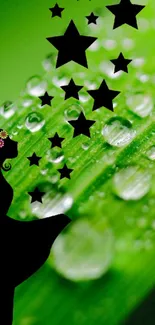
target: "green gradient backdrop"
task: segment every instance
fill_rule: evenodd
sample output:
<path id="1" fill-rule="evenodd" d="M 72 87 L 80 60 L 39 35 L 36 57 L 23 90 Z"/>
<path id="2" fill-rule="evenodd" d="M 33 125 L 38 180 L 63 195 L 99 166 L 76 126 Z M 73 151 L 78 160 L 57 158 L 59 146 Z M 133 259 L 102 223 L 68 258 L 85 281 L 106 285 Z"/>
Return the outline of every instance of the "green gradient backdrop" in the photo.
<path id="1" fill-rule="evenodd" d="M 84 14 L 88 15 L 90 10 L 102 4 L 101 0 L 92 1 L 86 0 L 75 1 L 77 0 L 58 1 L 59 5 L 65 8 L 62 20 L 58 17 L 51 19 L 51 13 L 48 8 L 55 6 L 56 1 L 50 0 L 33 0 L 29 1 L 13 0 L 1 0 L 0 5 L 0 23 L 1 27 L 0 38 L 1 49 L 0 58 L 0 101 L 1 103 L 6 100 L 14 100 L 18 97 L 21 90 L 24 86 L 27 79 L 33 75 L 42 73 L 42 67 L 41 63 L 42 61 L 48 53 L 53 51 L 53 47 L 46 39 L 46 37 L 59 35 L 59 32 L 66 28 L 66 23 L 70 21 L 70 19 L 74 19 L 75 23 L 79 24 L 78 28 L 82 27 L 85 22 L 83 19 Z M 108 0 L 108 4 L 114 2 Z"/>

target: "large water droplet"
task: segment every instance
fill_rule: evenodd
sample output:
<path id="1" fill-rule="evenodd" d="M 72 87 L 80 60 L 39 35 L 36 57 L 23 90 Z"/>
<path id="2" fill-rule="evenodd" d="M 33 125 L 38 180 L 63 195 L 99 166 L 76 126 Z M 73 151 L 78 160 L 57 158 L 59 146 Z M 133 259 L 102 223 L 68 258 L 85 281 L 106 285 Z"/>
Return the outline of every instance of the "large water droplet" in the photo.
<path id="1" fill-rule="evenodd" d="M 43 80 L 38 76 L 34 76 L 30 78 L 27 83 L 27 90 L 30 95 L 38 97 L 39 96 L 45 95 L 44 94 L 46 90 L 47 84 L 45 80 Z"/>
<path id="2" fill-rule="evenodd" d="M 0 114 L 6 118 L 7 119 L 14 115 L 15 111 L 16 111 L 16 107 L 14 103 L 10 101 L 5 101 L 0 108 Z"/>
<path id="3" fill-rule="evenodd" d="M 143 118 L 147 116 L 152 112 L 153 108 L 153 101 L 150 95 L 138 94 L 134 94 L 136 95 L 130 96 L 127 99 L 127 104 L 130 110 L 131 110 L 137 115 Z"/>
<path id="4" fill-rule="evenodd" d="M 145 170 L 138 166 L 130 166 L 128 167 L 123 169 L 116 173 L 113 179 L 113 184 L 115 193 L 121 198 L 125 200 L 139 200 L 149 192 L 151 184 L 151 176 L 147 170 Z"/>
<path id="5" fill-rule="evenodd" d="M 73 203 L 73 200 L 70 194 L 66 193 L 58 192 L 58 189 L 56 185 L 49 182 L 45 182 L 38 185 L 39 189 L 45 193 L 42 200 L 42 204 L 41 205 L 38 201 L 31 203 L 31 205 L 32 213 L 38 217 L 39 218 L 46 218 L 55 215 L 63 213 L 70 209 Z"/>
<path id="6" fill-rule="evenodd" d="M 135 136 L 136 135 L 136 131 L 132 129 L 132 125 L 129 121 L 119 117 L 116 117 L 112 118 L 107 122 L 102 131 L 102 135 L 103 135 L 106 142 L 113 146 L 120 147 L 124 146 L 130 143 Z"/>
<path id="7" fill-rule="evenodd" d="M 38 131 L 42 128 L 45 123 L 45 121 L 43 117 L 40 113 L 36 112 L 31 112 L 26 118 L 25 125 L 29 131 L 34 132 Z"/>
<path id="8" fill-rule="evenodd" d="M 147 157 L 151 160 L 155 160 L 155 146 L 151 146 L 146 152 Z"/>
<path id="9" fill-rule="evenodd" d="M 108 270 L 111 264 L 113 258 L 114 246 L 114 240 L 112 230 L 100 221 L 100 226 L 88 220 L 83 218 L 71 223 L 66 229 L 66 231 L 61 233 L 54 243 L 52 252 L 53 256 L 53 261 L 51 260 L 56 270 L 63 276 L 68 279 L 75 281 L 82 281 L 99 278 L 101 276 Z"/>

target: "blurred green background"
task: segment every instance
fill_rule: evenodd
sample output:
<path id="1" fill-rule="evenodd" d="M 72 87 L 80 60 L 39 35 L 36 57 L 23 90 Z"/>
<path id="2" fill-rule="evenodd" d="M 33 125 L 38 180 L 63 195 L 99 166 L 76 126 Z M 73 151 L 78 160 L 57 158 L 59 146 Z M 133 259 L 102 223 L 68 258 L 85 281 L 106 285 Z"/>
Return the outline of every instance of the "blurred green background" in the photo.
<path id="1" fill-rule="evenodd" d="M 65 8 L 62 14 L 62 19 L 56 17 L 52 19 L 49 9 L 55 5 L 55 1 L 1 1 L 0 20 L 1 24 L 0 97 L 1 102 L 0 113 L 0 123 L 19 144 L 19 156 L 12 161 L 12 169 L 4 175 L 14 189 L 14 199 L 8 215 L 13 218 L 23 220 L 45 217 L 62 212 L 68 214 L 73 221 L 71 226 L 58 237 L 47 262 L 40 270 L 16 289 L 14 315 L 14 325 L 58 325 L 62 323 L 74 325 L 93 325 L 97 323 L 107 325 L 121 325 L 130 315 L 137 305 L 143 301 L 154 286 L 155 280 L 155 220 L 154 215 L 155 193 L 155 117 L 154 105 L 155 67 L 154 55 L 155 49 L 154 41 L 155 29 L 155 4 L 152 0 L 146 1 L 136 0 L 137 4 L 146 5 L 145 9 L 137 16 L 139 31 L 125 25 L 113 31 L 114 16 L 104 7 L 117 1 L 86 0 L 58 1 L 59 6 Z M 55 69 L 57 51 L 47 42 L 46 37 L 62 35 L 72 18 L 81 34 L 98 37 L 96 45 L 87 50 L 88 70 L 72 62 L 59 69 Z M 98 88 L 104 78 L 110 89 L 122 91 L 114 102 L 114 113 L 102 108 L 92 113 L 93 101 L 85 91 L 91 88 Z M 91 140 L 82 136 L 72 139 L 73 129 L 67 122 L 69 119 L 76 118 L 81 110 L 85 112 L 87 119 L 96 119 L 96 123 L 91 129 Z M 80 93 L 80 100 L 70 99 L 64 102 L 64 94 L 59 85 L 67 83 L 72 76 L 77 84 L 85 86 Z M 120 52 L 133 61 L 129 68 L 129 73 L 113 73 L 113 66 L 109 61 L 118 57 Z M 47 196 L 42 206 L 35 204 L 31 205 L 27 192 L 32 190 L 37 184 L 41 189 L 46 190 Z M 50 149 L 48 138 L 53 136 L 56 131 L 65 139 L 62 150 Z M 74 171 L 70 180 L 64 179 L 60 181 L 57 169 L 62 167 L 65 161 Z M 46 90 L 55 97 L 51 107 L 41 107 L 38 97 Z M 42 157 L 39 168 L 35 166 L 30 167 L 27 159 L 33 152 Z M 100 16 L 97 26 L 88 26 L 85 16 L 89 15 L 91 11 Z"/>

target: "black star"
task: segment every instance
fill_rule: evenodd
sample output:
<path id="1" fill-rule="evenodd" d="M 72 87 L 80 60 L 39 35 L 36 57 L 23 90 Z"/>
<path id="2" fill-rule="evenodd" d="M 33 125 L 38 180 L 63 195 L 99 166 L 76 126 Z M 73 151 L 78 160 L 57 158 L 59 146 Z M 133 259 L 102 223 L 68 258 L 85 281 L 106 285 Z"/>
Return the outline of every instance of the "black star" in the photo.
<path id="1" fill-rule="evenodd" d="M 122 53 L 121 52 L 117 59 L 110 60 L 115 66 L 115 68 L 114 73 L 115 73 L 121 70 L 127 73 L 128 73 L 128 67 L 127 69 L 128 64 L 132 62 L 133 61 L 129 59 L 125 59 Z"/>
<path id="2" fill-rule="evenodd" d="M 96 37 L 92 37 L 84 36 L 80 35 L 79 32 L 74 23 L 73 20 L 71 20 L 63 36 L 50 37 L 46 39 L 59 51 L 57 60 L 56 67 L 57 68 L 71 61 L 73 61 L 87 68 L 88 68 L 86 56 L 85 51 L 97 38 Z"/>
<path id="3" fill-rule="evenodd" d="M 63 168 L 62 169 L 58 169 L 58 170 L 60 173 L 61 174 L 60 179 L 65 178 L 65 177 L 69 179 L 70 179 L 70 174 L 73 170 L 74 169 L 69 169 L 66 164 L 65 164 Z"/>
<path id="4" fill-rule="evenodd" d="M 39 161 L 41 158 L 42 157 L 38 157 L 34 152 L 33 155 L 30 157 L 28 157 L 26 158 L 30 160 L 30 165 L 28 166 L 35 165 L 39 166 Z"/>
<path id="5" fill-rule="evenodd" d="M 50 106 L 51 106 L 51 101 L 54 97 L 53 96 L 49 96 L 47 92 L 46 91 L 44 95 L 39 97 L 39 98 L 42 102 L 41 106 L 46 105 L 46 104 Z"/>
<path id="6" fill-rule="evenodd" d="M 55 6 L 54 7 L 49 9 L 52 13 L 52 17 L 53 17 L 57 16 L 61 18 L 61 16 L 62 18 L 61 13 L 64 9 L 65 8 L 61 8 L 57 5 L 59 4 L 55 4 Z"/>
<path id="7" fill-rule="evenodd" d="M 84 87 L 82 86 L 76 85 L 73 80 L 74 79 L 71 79 L 68 85 L 61 86 L 62 89 L 66 92 L 65 96 L 65 100 L 71 97 L 74 97 L 75 99 L 79 99 L 79 97 L 78 92 Z"/>
<path id="8" fill-rule="evenodd" d="M 63 138 L 59 137 L 58 133 L 56 132 L 54 136 L 55 137 L 48 138 L 51 142 L 52 143 L 51 148 L 52 148 L 56 146 L 61 148 L 61 142 L 66 138 Z"/>
<path id="9" fill-rule="evenodd" d="M 94 14 L 93 12 L 88 16 L 85 17 L 88 19 L 88 24 L 95 23 L 93 24 L 97 24 L 96 20 L 100 17 L 95 15 Z"/>
<path id="10" fill-rule="evenodd" d="M 117 91 L 114 91 L 109 89 L 105 81 L 106 80 L 103 80 L 99 88 L 95 90 L 90 90 L 86 91 L 90 94 L 90 96 L 94 98 L 95 101 L 94 102 L 93 110 L 95 110 L 103 106 L 112 111 L 113 111 L 113 104 L 112 100 L 121 92 Z"/>
<path id="11" fill-rule="evenodd" d="M 33 192 L 28 192 L 28 194 L 32 197 L 31 202 L 31 203 L 37 201 L 42 203 L 42 197 L 45 193 L 46 192 L 42 192 L 37 188 L 39 187 L 36 187 Z"/>
<path id="12" fill-rule="evenodd" d="M 130 0 L 121 0 L 119 4 L 114 5 L 106 6 L 108 10 L 110 10 L 115 16 L 115 20 L 113 28 L 114 29 L 124 24 L 127 24 L 132 27 L 138 29 L 136 17 L 136 15 L 146 6 L 142 5 L 132 4 Z"/>
<path id="13" fill-rule="evenodd" d="M 74 132 L 73 137 L 75 137 L 81 134 L 85 135 L 89 137 L 90 137 L 90 132 L 89 128 L 97 121 L 89 120 L 87 120 L 84 115 L 83 112 L 81 112 L 77 120 L 74 120 L 68 121 L 74 128 Z"/>

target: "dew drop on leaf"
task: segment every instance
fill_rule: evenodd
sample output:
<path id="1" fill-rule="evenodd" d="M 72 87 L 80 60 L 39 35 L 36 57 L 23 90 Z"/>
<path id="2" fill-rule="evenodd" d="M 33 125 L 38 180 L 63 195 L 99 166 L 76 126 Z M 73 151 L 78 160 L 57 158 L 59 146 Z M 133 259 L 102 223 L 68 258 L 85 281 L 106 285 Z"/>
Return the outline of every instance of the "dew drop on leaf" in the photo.
<path id="1" fill-rule="evenodd" d="M 145 196 L 149 191 L 151 186 L 151 176 L 147 170 L 142 168 L 138 166 L 130 166 L 128 167 L 123 169 L 116 173 L 113 178 L 113 187 L 115 194 L 124 200 L 138 200 Z"/>
<path id="2" fill-rule="evenodd" d="M 71 105 L 65 109 L 64 114 L 64 116 L 66 121 L 71 120 L 76 120 L 80 114 L 83 110 L 84 109 L 80 106 L 82 105 L 76 104 L 72 104 L 74 105 Z"/>
<path id="3" fill-rule="evenodd" d="M 11 101 L 6 101 L 1 105 L 0 109 L 0 113 L 3 117 L 7 119 L 14 115 L 14 114 L 16 110 L 16 105 Z"/>
<path id="4" fill-rule="evenodd" d="M 78 220 L 74 221 L 67 227 L 66 231 L 61 233 L 54 242 L 53 247 L 51 259 L 51 264 L 52 262 L 56 271 L 66 278 L 73 281 L 83 281 L 100 278 L 110 267 L 113 259 L 114 247 L 114 239 L 112 230 L 100 221 L 101 226 L 96 225 L 95 223 L 83 218 Z"/>
<path id="5" fill-rule="evenodd" d="M 64 155 L 61 148 L 57 147 L 53 147 L 55 148 L 51 148 L 51 150 L 48 150 L 47 155 L 47 159 L 49 162 L 57 164 L 63 161 L 64 157 Z"/>
<path id="6" fill-rule="evenodd" d="M 155 146 L 151 146 L 146 152 L 146 156 L 151 160 L 155 160 Z"/>
<path id="7" fill-rule="evenodd" d="M 37 112 L 32 112 L 28 114 L 25 121 L 25 125 L 28 130 L 32 132 L 34 132 L 38 131 L 42 128 L 45 123 L 44 117 L 39 113 Z"/>
<path id="8" fill-rule="evenodd" d="M 132 95 L 127 98 L 127 104 L 130 110 L 134 112 L 137 115 L 143 118 L 149 116 L 153 109 L 153 102 L 151 97 L 149 96 L 151 95 L 138 94 L 134 94 L 136 95 Z"/>
<path id="9" fill-rule="evenodd" d="M 112 146 L 121 147 L 126 145 L 130 143 L 135 136 L 137 131 L 133 130 L 132 125 L 129 121 L 120 117 L 115 117 L 113 118 L 112 118 L 107 122 L 102 131 L 102 135 L 103 135 L 106 142 Z"/>
<path id="10" fill-rule="evenodd" d="M 27 83 L 27 90 L 30 95 L 38 97 L 39 96 L 45 95 L 44 94 L 46 90 L 47 84 L 45 80 L 43 80 L 38 76 L 34 76 L 30 78 Z"/>
<path id="11" fill-rule="evenodd" d="M 47 181 L 37 185 L 40 191 L 46 192 L 42 199 L 42 203 L 36 201 L 36 202 L 31 203 L 31 210 L 34 215 L 39 218 L 45 218 L 62 213 L 64 213 L 71 208 L 72 204 L 73 204 L 73 200 L 70 194 L 68 193 L 62 192 L 59 190 L 57 185 Z"/>

